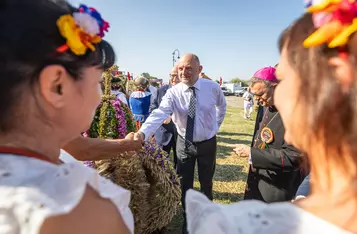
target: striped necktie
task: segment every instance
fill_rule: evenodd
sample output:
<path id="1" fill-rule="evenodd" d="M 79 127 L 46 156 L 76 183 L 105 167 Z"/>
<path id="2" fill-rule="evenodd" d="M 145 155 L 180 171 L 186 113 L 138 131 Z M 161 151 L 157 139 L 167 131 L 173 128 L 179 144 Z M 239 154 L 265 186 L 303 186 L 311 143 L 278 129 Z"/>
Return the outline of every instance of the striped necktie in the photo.
<path id="1" fill-rule="evenodd" d="M 194 127 L 195 118 L 196 112 L 196 106 L 197 100 L 195 91 L 195 87 L 190 87 L 190 89 L 192 92 L 192 94 L 190 100 L 188 111 L 187 123 L 186 128 L 186 133 L 185 137 L 186 141 L 186 148 L 192 144 L 193 143 Z"/>

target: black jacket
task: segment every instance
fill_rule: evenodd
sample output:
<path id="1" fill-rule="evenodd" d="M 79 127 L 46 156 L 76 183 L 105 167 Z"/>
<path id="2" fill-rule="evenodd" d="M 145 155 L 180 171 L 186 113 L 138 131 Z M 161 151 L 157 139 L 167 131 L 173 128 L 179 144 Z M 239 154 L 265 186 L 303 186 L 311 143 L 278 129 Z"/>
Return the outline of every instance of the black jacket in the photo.
<path id="1" fill-rule="evenodd" d="M 286 143 L 284 139 L 285 129 L 278 111 L 273 107 L 260 107 L 258 111 L 251 148 L 251 154 L 252 166 L 250 166 L 245 195 L 245 199 L 252 199 L 264 201 L 268 203 L 272 202 L 287 201 L 292 200 L 305 175 L 301 169 L 302 154 L 294 147 Z M 263 142 L 261 139 L 260 135 L 262 128 L 266 125 L 271 129 L 275 139 L 264 149 L 258 148 Z"/>
<path id="2" fill-rule="evenodd" d="M 158 108 L 160 104 L 168 89 L 172 87 L 169 85 L 164 85 L 157 90 L 157 94 L 153 99 L 152 103 L 151 103 L 149 112 L 151 113 L 154 110 Z M 171 122 L 168 124 L 163 124 L 162 126 L 166 131 L 166 133 L 172 133 L 170 134 L 175 135 L 176 133 L 176 128 L 174 124 L 171 119 Z M 165 134 L 162 134 L 162 139 L 155 138 L 157 139 L 158 144 L 162 145 L 162 142 L 166 142 L 168 138 L 166 138 L 172 135 L 168 134 Z"/>

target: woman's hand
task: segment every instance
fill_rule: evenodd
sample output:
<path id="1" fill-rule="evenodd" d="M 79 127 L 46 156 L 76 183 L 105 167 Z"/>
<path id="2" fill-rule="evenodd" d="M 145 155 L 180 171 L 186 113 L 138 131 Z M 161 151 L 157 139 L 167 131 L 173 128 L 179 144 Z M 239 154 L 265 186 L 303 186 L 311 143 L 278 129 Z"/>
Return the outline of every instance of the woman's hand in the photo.
<path id="1" fill-rule="evenodd" d="M 131 132 L 128 134 L 127 135 L 125 138 L 125 139 L 130 140 L 134 140 L 134 134 L 135 133 Z"/>
<path id="2" fill-rule="evenodd" d="M 135 133 L 132 132 L 126 135 L 125 139 L 118 139 L 110 140 L 110 141 L 119 143 L 118 144 L 118 148 L 120 144 L 121 145 L 127 150 L 125 151 L 137 151 L 141 149 L 142 148 L 142 144 L 143 142 L 139 140 L 135 140 Z"/>

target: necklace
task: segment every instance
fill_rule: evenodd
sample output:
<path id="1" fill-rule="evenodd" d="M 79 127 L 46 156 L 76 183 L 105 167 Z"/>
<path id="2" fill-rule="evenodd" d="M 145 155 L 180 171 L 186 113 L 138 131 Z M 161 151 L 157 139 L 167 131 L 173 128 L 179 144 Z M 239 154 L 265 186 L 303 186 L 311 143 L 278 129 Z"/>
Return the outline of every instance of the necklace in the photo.
<path id="1" fill-rule="evenodd" d="M 57 164 L 51 160 L 43 155 L 38 153 L 31 150 L 21 148 L 5 146 L 0 146 L 0 154 L 12 154 L 25 157 L 32 158 L 48 162 L 53 164 Z"/>
<path id="2" fill-rule="evenodd" d="M 262 137 L 260 133 L 264 130 L 267 130 L 269 135 L 271 135 L 270 138 L 271 142 L 273 139 L 273 134 L 270 128 L 268 127 L 270 123 L 274 120 L 277 115 L 279 115 L 279 112 L 277 112 L 270 120 L 267 124 L 264 125 L 264 126 L 256 137 L 254 141 L 254 148 L 257 148 L 257 143 L 259 139 L 260 138 L 263 142 L 262 146 L 258 148 L 264 148 L 269 145 L 267 145 L 267 141 L 263 141 Z M 264 113 L 263 118 L 268 118 L 268 116 L 267 116 L 269 108 L 268 107 Z M 262 127 L 261 125 L 263 124 L 264 120 L 263 120 L 258 130 Z M 269 141 L 268 143 L 270 143 Z"/>

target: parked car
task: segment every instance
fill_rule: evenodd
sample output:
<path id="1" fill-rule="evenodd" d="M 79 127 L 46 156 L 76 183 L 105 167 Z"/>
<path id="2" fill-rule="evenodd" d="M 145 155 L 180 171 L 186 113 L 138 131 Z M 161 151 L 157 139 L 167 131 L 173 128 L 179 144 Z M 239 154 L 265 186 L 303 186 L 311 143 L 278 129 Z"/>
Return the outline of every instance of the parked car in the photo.
<path id="1" fill-rule="evenodd" d="M 224 96 L 228 96 L 233 95 L 230 91 L 231 90 L 229 90 L 225 87 L 221 87 L 222 91 L 224 95 Z"/>
<path id="2" fill-rule="evenodd" d="M 241 88 L 234 93 L 234 95 L 238 97 L 242 97 L 244 93 L 248 90 L 248 87 L 243 87 Z"/>
<path id="3" fill-rule="evenodd" d="M 231 95 L 235 95 L 233 94 L 241 88 L 240 84 L 236 83 L 224 83 L 226 84 L 222 85 L 223 87 L 227 88 L 228 91 L 230 91 Z"/>

